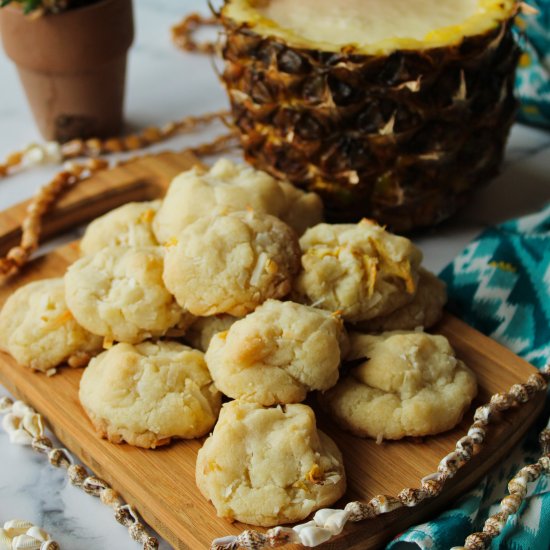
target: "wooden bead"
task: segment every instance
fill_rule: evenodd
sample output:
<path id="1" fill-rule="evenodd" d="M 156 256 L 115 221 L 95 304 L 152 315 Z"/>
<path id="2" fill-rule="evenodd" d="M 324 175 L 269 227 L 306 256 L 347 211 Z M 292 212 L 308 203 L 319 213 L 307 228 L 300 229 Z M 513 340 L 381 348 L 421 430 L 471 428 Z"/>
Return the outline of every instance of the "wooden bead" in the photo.
<path id="1" fill-rule="evenodd" d="M 136 150 L 141 148 L 143 144 L 142 141 L 139 136 L 135 135 L 130 135 L 124 139 L 124 143 L 127 150 L 131 151 Z"/>
<path id="2" fill-rule="evenodd" d="M 474 533 L 468 536 L 465 542 L 465 546 L 467 550 L 485 550 L 487 547 L 487 543 L 490 543 L 490 536 L 485 533 Z"/>
<path id="3" fill-rule="evenodd" d="M 145 129 L 142 134 L 142 137 L 149 143 L 154 143 L 162 139 L 162 135 L 158 128 L 152 127 Z"/>
<path id="4" fill-rule="evenodd" d="M 12 261 L 18 266 L 22 266 L 26 262 L 27 256 L 27 251 L 20 246 L 16 246 L 9 251 L 7 255 L 7 259 Z"/>
<path id="5" fill-rule="evenodd" d="M 103 144 L 103 148 L 106 152 L 113 153 L 120 152 L 124 150 L 124 148 L 122 142 L 117 138 L 110 138 Z"/>
<path id="6" fill-rule="evenodd" d="M 61 147 L 61 151 L 63 158 L 67 159 L 68 158 L 72 158 L 80 156 L 84 154 L 85 146 L 83 140 L 79 139 L 75 139 L 65 143 Z"/>
<path id="7" fill-rule="evenodd" d="M 102 503 L 109 506 L 114 507 L 117 505 L 120 505 L 120 500 L 117 493 L 113 489 L 109 488 L 105 488 L 100 492 L 99 496 Z"/>
<path id="8" fill-rule="evenodd" d="M 507 496 L 502 500 L 501 505 L 502 510 L 506 513 L 510 515 L 515 514 L 519 508 L 522 500 L 519 496 L 511 494 Z"/>
<path id="9" fill-rule="evenodd" d="M 21 163 L 21 162 L 23 158 L 23 153 L 21 152 L 16 152 L 8 155 L 8 156 L 5 163 L 8 167 L 13 167 Z"/>
<path id="10" fill-rule="evenodd" d="M 77 486 L 81 486 L 84 481 L 88 475 L 87 471 L 82 465 L 78 464 L 72 464 L 67 470 L 69 480 L 73 485 Z"/>
<path id="11" fill-rule="evenodd" d="M 101 152 L 102 148 L 102 144 L 100 140 L 96 138 L 92 138 L 85 141 L 86 151 L 89 155 L 94 156 L 98 156 Z"/>

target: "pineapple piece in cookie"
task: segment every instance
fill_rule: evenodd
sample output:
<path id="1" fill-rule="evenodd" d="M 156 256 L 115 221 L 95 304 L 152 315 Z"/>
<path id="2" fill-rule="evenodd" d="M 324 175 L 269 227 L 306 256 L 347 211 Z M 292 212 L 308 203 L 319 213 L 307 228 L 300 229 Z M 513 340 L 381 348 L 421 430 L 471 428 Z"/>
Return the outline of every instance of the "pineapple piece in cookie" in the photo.
<path id="1" fill-rule="evenodd" d="M 340 311 L 345 321 L 355 323 L 388 314 L 412 301 L 416 291 L 422 254 L 409 239 L 391 234 L 375 222 L 365 219 L 357 224 L 320 224 L 308 230 L 299 240 L 303 253 L 301 260 L 302 268 L 294 287 L 294 299 L 329 311 Z"/>
<path id="2" fill-rule="evenodd" d="M 443 313 L 443 308 L 447 300 L 446 284 L 432 273 L 420 267 L 417 289 L 412 301 L 386 315 L 381 316 L 355 324 L 354 329 L 365 332 L 379 332 L 397 330 L 413 330 L 417 328 L 429 328 L 436 324 L 441 318 Z"/>

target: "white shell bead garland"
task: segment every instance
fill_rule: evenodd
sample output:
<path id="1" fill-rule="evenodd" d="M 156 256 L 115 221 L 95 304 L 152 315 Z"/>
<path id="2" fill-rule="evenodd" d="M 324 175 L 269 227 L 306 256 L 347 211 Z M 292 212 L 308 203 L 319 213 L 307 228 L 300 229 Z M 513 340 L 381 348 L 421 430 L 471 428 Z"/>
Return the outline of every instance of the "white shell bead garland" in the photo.
<path id="1" fill-rule="evenodd" d="M 51 539 L 50 535 L 43 530 L 35 526 L 28 521 L 16 519 L 6 522 L 0 530 L 0 550 L 59 550 L 59 544 Z"/>
<path id="2" fill-rule="evenodd" d="M 127 528 L 132 539 L 142 544 L 143 550 L 154 550 L 158 548 L 158 542 L 156 538 L 149 536 L 132 507 L 123 503 L 117 493 L 102 480 L 88 473 L 85 467 L 76 463 L 67 449 L 54 447 L 51 441 L 45 434 L 45 424 L 41 415 L 21 401 L 14 401 L 5 397 L 0 399 L 0 414 L 5 413 L 1 423 L 12 443 L 29 446 L 34 450 L 47 456 L 51 466 L 65 469 L 70 482 L 87 493 L 100 498 L 102 503 L 113 508 L 115 519 Z M 14 520 L 4 525 L 4 529 L 0 531 L 0 550 L 58 550 L 60 545 L 50 540 L 45 532 L 24 521 Z"/>
<path id="3" fill-rule="evenodd" d="M 453 547 L 451 550 L 484 550 L 490 547 L 491 541 L 501 533 L 506 523 L 509 516 L 516 513 L 526 495 L 528 483 L 533 482 L 539 479 L 541 475 L 546 475 L 550 474 L 550 419 L 547 426 L 541 433 L 539 437 L 543 454 L 536 463 L 523 467 L 508 484 L 509 495 L 503 498 L 500 504 L 501 510 L 488 518 L 485 523 L 482 531 L 469 535 L 466 540 L 464 546 Z"/>

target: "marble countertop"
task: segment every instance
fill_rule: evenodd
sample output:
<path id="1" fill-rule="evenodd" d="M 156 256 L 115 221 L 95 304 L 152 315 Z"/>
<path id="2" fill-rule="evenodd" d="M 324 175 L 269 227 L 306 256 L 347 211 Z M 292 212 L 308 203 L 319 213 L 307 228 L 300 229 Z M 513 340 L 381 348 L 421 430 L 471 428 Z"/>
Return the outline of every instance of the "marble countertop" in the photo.
<path id="1" fill-rule="evenodd" d="M 136 3 L 136 41 L 130 55 L 126 112 L 129 125 L 136 128 L 157 124 L 188 115 L 212 111 L 226 106 L 225 96 L 208 58 L 200 55 L 184 54 L 171 44 L 169 29 L 186 12 L 205 9 L 206 0 L 140 0 Z M 114 521 L 110 509 L 100 504 L 98 500 L 67 484 L 64 473 L 51 467 L 43 456 L 35 454 L 26 447 L 10 445 L 6 434 L 0 430 L 0 524 L 9 519 L 18 518 L 26 519 L 45 528 L 64 548 L 75 550 L 92 550 L 110 548 L 120 550 L 138 548 L 137 544 L 130 540 L 125 529 Z M 550 133 L 516 124 L 512 130 L 501 175 L 476 195 L 475 200 L 450 221 L 415 239 L 424 251 L 426 267 L 438 272 L 474 237 L 486 226 L 536 210 L 550 199 Z M 0 52 L 0 157 L 33 141 L 41 141 L 35 128 L 13 65 Z M 57 170 L 53 167 L 43 167 L 0 181 L 0 210 L 27 198 Z M 208 139 L 217 129 L 213 129 L 198 136 L 181 136 L 155 149 L 179 148 Z M 0 395 L 7 394 L 0 386 Z"/>

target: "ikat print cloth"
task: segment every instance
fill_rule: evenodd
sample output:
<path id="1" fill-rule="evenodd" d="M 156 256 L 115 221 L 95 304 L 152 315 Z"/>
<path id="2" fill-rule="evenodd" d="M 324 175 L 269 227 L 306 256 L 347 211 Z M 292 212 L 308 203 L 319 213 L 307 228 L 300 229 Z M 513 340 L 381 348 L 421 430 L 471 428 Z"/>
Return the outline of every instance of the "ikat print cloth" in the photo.
<path id="1" fill-rule="evenodd" d="M 485 231 L 464 250 L 440 275 L 448 285 L 450 311 L 487 335 L 495 339 L 538 368 L 550 361 L 550 203 L 540 212 L 501 224 Z M 448 510 L 429 522 L 410 529 L 389 543 L 388 550 L 420 549 L 425 550 L 448 550 L 454 546 L 462 546 L 467 535 L 481 530 L 487 517 L 498 511 L 498 503 L 507 494 L 507 483 L 522 466 L 536 462 L 540 453 L 538 434 L 548 422 L 550 411 L 550 396 L 547 394 L 546 407 L 522 444 L 472 491 L 465 495 Z M 518 513 L 510 517 L 502 533 L 492 544 L 491 550 L 550 550 L 550 476 L 543 476 L 536 482 L 529 484 L 527 496 Z"/>
<path id="2" fill-rule="evenodd" d="M 518 40 L 523 52 L 520 58 L 516 78 L 515 88 L 520 104 L 518 119 L 522 122 L 550 128 L 550 0 L 528 0 L 527 3 L 539 12 L 535 14 L 521 14 L 516 19 L 516 25 Z"/>

